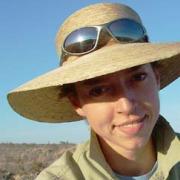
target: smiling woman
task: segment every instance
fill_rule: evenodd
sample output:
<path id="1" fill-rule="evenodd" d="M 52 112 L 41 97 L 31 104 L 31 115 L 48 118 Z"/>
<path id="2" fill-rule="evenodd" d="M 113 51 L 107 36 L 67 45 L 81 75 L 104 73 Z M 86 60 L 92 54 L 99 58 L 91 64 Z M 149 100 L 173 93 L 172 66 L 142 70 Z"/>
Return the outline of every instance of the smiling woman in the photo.
<path id="1" fill-rule="evenodd" d="M 88 180 L 93 179 L 130 179 L 170 179 L 174 180 L 180 178 L 180 157 L 179 152 L 180 146 L 179 137 L 164 118 L 160 114 L 159 90 L 163 89 L 180 76 L 180 43 L 149 43 L 147 33 L 138 14 L 128 6 L 116 3 L 101 3 L 88 6 L 76 12 L 67 19 L 61 27 L 57 34 L 56 41 L 56 47 L 61 59 L 61 66 L 56 69 L 29 82 L 9 93 L 8 98 L 10 104 L 16 112 L 24 116 L 37 121 L 51 122 L 66 122 L 87 119 L 90 126 L 91 134 L 90 140 L 79 145 L 74 153 L 68 151 L 59 159 L 49 167 L 40 173 L 36 180 L 53 179 L 84 179 Z M 97 28 L 97 36 L 94 36 L 92 42 L 92 29 Z"/>
<path id="2" fill-rule="evenodd" d="M 138 67 L 124 70 L 87 81 L 79 82 L 75 84 L 77 95 L 74 99 L 70 98 L 71 101 L 75 108 L 77 113 L 81 116 L 85 117 L 88 121 L 93 130 L 98 134 L 99 138 L 104 141 L 119 152 L 123 156 L 130 160 L 130 157 L 126 157 L 127 155 L 123 153 L 125 149 L 129 151 L 135 152 L 140 149 L 145 148 L 149 141 L 152 131 L 157 120 L 159 115 L 159 99 L 158 95 L 159 87 L 159 78 L 152 69 L 151 65 L 147 64 Z"/>

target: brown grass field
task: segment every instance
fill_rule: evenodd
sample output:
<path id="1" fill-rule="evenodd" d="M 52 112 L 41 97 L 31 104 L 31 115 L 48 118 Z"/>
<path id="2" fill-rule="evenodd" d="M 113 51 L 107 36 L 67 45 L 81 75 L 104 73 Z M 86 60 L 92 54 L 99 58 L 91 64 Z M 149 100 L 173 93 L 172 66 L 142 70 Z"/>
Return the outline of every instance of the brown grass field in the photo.
<path id="1" fill-rule="evenodd" d="M 59 144 L 24 144 L 4 143 L 0 144 L 0 180 L 34 180 L 37 175 L 45 168 L 62 155 L 64 151 L 68 149 L 73 150 L 75 146 L 75 144 L 67 143 L 68 142 L 63 142 Z"/>

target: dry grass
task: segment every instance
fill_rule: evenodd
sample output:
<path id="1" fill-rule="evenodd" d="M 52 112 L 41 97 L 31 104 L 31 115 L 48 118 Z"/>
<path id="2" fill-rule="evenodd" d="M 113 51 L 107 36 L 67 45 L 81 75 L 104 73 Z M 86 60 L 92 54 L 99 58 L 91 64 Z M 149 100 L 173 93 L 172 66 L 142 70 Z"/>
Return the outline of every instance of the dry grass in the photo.
<path id="1" fill-rule="evenodd" d="M 39 173 L 41 171 L 55 160 L 59 158 L 65 150 L 74 148 L 75 144 L 65 143 L 67 142 L 63 142 L 60 144 L 19 144 L 7 143 L 0 144 L 0 180 L 34 180 L 35 178 Z"/>

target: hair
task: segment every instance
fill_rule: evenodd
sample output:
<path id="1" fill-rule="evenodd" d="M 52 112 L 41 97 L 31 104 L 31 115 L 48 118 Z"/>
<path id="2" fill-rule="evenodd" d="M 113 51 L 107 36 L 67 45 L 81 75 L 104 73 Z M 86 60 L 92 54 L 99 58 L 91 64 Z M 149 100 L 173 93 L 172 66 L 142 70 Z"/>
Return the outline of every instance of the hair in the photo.
<path id="1" fill-rule="evenodd" d="M 150 63 L 153 69 L 156 68 L 154 69 L 159 69 L 160 67 L 160 65 L 158 61 L 156 61 L 151 63 Z"/>
<path id="2" fill-rule="evenodd" d="M 60 87 L 60 91 L 59 96 L 61 98 L 68 97 L 70 95 L 77 96 L 76 89 L 75 88 L 75 84 L 73 83 L 69 84 L 64 84 L 64 85 Z"/>

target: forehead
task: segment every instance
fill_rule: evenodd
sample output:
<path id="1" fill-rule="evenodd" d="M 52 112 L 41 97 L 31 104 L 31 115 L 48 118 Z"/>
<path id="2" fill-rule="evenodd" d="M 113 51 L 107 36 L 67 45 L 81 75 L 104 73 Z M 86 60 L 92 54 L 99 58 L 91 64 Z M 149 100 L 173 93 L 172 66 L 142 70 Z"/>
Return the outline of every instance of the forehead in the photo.
<path id="1" fill-rule="evenodd" d="M 88 85 L 92 85 L 97 84 L 103 81 L 107 81 L 112 78 L 115 77 L 122 75 L 124 78 L 125 76 L 125 75 L 141 70 L 147 70 L 151 68 L 151 65 L 150 64 L 147 64 L 143 65 L 137 66 L 123 70 L 113 73 L 109 74 L 94 78 L 90 79 L 80 82 L 78 82 L 78 84 L 88 86 Z"/>

